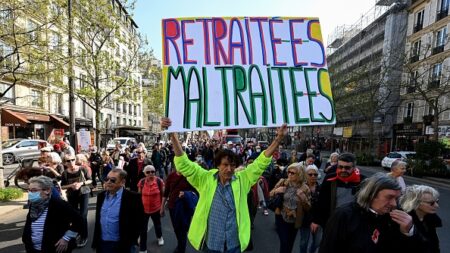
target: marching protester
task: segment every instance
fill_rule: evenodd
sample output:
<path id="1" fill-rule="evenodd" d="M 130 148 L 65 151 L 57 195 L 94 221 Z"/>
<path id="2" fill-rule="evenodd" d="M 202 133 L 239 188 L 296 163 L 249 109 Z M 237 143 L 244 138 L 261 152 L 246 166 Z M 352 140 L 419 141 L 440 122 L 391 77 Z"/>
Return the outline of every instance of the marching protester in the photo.
<path id="1" fill-rule="evenodd" d="M 157 171 L 160 178 L 164 178 L 163 158 L 162 154 L 160 150 L 160 147 L 158 143 L 155 143 L 152 148 L 152 153 L 151 160 Z"/>
<path id="2" fill-rule="evenodd" d="M 337 152 L 331 154 L 328 162 L 326 163 L 324 171 L 327 174 L 335 173 L 336 171 L 337 165 L 338 163 L 339 153 L 335 153 Z"/>
<path id="3" fill-rule="evenodd" d="M 193 187 L 189 183 L 186 178 L 177 171 L 175 166 L 171 167 L 174 171 L 168 175 L 165 186 L 164 195 L 162 201 L 162 206 L 160 210 L 161 216 L 163 216 L 165 211 L 164 207 L 166 203 L 169 210 L 170 217 L 177 241 L 177 245 L 174 252 L 179 253 L 184 253 L 186 249 L 187 239 L 187 235 L 192 217 L 198 200 L 198 195 Z"/>
<path id="4" fill-rule="evenodd" d="M 66 166 L 66 170 L 62 173 L 61 180 L 61 188 L 67 190 L 66 192 L 67 200 L 74 209 L 78 210 L 81 215 L 83 219 L 83 229 L 80 234 L 77 244 L 78 247 L 83 247 L 86 245 L 88 236 L 88 223 L 87 221 L 88 207 L 90 188 L 88 185 L 92 183 L 91 178 L 86 168 L 79 166 L 75 164 L 76 156 L 69 155 L 65 155 L 64 159 Z"/>
<path id="5" fill-rule="evenodd" d="M 315 253 L 318 248 L 320 244 L 322 235 L 322 230 L 319 226 L 315 233 L 311 233 L 310 226 L 312 222 L 312 216 L 311 209 L 306 211 L 304 217 L 303 222 L 300 228 L 300 253 Z M 306 179 L 306 183 L 311 193 L 311 205 L 317 202 L 320 190 L 320 186 L 318 181 L 320 174 L 318 169 L 314 164 L 306 167 L 305 170 Z"/>
<path id="6" fill-rule="evenodd" d="M 325 229 L 322 242 L 319 249 L 319 253 L 341 252 L 352 253 L 364 253 L 425 252 L 420 250 L 422 245 L 415 231 L 416 229 L 413 223 L 413 219 L 409 214 L 404 211 L 397 209 L 397 200 L 401 193 L 401 188 L 395 179 L 382 173 L 378 173 L 363 182 L 360 189 L 356 195 L 356 200 L 346 204 L 336 210 L 330 218 Z"/>
<path id="7" fill-rule="evenodd" d="M 311 211 L 312 217 L 311 232 L 316 233 L 320 225 L 324 229 L 328 219 L 335 209 L 345 204 L 353 201 L 359 185 L 363 178 L 359 171 L 355 166 L 356 161 L 354 155 L 349 153 L 344 153 L 339 156 L 336 173 L 327 175 L 322 183 L 318 198 L 314 204 Z"/>
<path id="8" fill-rule="evenodd" d="M 97 187 L 97 179 L 101 182 L 102 182 L 102 178 L 100 172 L 102 164 L 102 158 L 100 154 L 99 155 L 98 150 L 96 146 L 92 146 L 90 150 L 91 152 L 89 158 L 90 165 L 92 173 L 92 176 L 91 174 L 93 188 L 96 189 Z"/>
<path id="9" fill-rule="evenodd" d="M 177 134 L 171 132 L 170 136 L 175 154 L 174 162 L 177 169 L 182 175 L 186 176 L 188 180 L 197 190 L 200 196 L 189 231 L 188 238 L 196 250 L 200 250 L 203 245 L 206 252 L 225 252 L 229 253 L 242 252 L 247 248 L 250 238 L 250 222 L 248 210 L 247 195 L 252 185 L 256 183 L 259 177 L 267 167 L 271 161 L 271 157 L 274 152 L 283 139 L 287 132 L 287 127 L 285 123 L 278 129 L 276 137 L 272 143 L 255 161 L 244 170 L 236 173 L 233 172 L 237 166 L 237 158 L 236 154 L 228 150 L 219 151 L 215 158 L 214 164 L 218 169 L 205 170 L 195 163 L 191 161 L 183 151 L 180 143 Z M 161 121 L 162 130 L 171 126 L 171 120 L 164 117 Z"/>
<path id="10" fill-rule="evenodd" d="M 100 169 L 101 167 L 101 180 L 102 184 L 105 178 L 106 178 L 108 174 L 114 167 L 114 163 L 111 157 L 110 158 L 109 152 L 105 150 L 105 151 L 102 152 L 102 163 Z"/>
<path id="11" fill-rule="evenodd" d="M 275 210 L 275 221 L 277 232 L 280 242 L 279 253 L 290 253 L 292 250 L 298 230 L 302 225 L 305 213 L 310 209 L 311 205 L 310 198 L 311 196 L 309 187 L 305 183 L 305 167 L 299 163 L 290 164 L 287 169 L 288 178 L 280 180 L 270 193 L 271 197 L 276 198 L 278 194 L 282 200 L 279 205 Z"/>
<path id="12" fill-rule="evenodd" d="M 127 182 L 126 186 L 132 191 L 137 192 L 138 190 L 138 186 L 137 188 L 138 183 L 141 179 L 145 177 L 143 170 L 147 165 L 151 165 L 153 163 L 147 158 L 146 158 L 144 150 L 140 147 L 138 147 L 135 152 L 137 156 L 136 157 L 131 159 L 128 165 L 125 169 L 128 173 Z"/>
<path id="13" fill-rule="evenodd" d="M 29 208 L 22 237 L 23 242 L 27 253 L 52 253 L 56 252 L 61 253 L 71 252 L 76 245 L 75 239 L 82 230 L 84 225 L 81 215 L 66 202 L 58 198 L 53 198 L 51 192 L 53 186 L 53 182 L 51 178 L 44 176 L 29 178 L 28 198 L 29 202 Z"/>
<path id="14" fill-rule="evenodd" d="M 406 187 L 404 194 L 400 199 L 401 206 L 403 210 L 412 216 L 413 222 L 415 227 L 415 231 L 414 233 L 419 235 L 418 237 L 421 241 L 422 248 L 418 251 L 425 253 L 440 253 L 439 240 L 435 229 L 442 226 L 442 222 L 440 218 L 436 213 L 439 206 L 439 192 L 431 187 L 423 185 L 415 185 Z"/>
<path id="15" fill-rule="evenodd" d="M 124 188 L 126 180 L 127 174 L 126 170 L 116 169 L 112 169 L 108 174 L 105 180 L 104 186 L 105 190 L 97 195 L 95 222 L 95 226 L 92 247 L 99 253 L 121 253 L 136 252 L 137 242 L 144 220 L 144 211 L 141 197 L 138 193 L 129 191 Z"/>
<path id="16" fill-rule="evenodd" d="M 160 246 L 164 245 L 164 240 L 162 236 L 161 215 L 160 211 L 161 207 L 164 190 L 164 183 L 162 179 L 156 177 L 156 171 L 153 165 L 146 165 L 143 171 L 146 177 L 140 180 L 138 184 L 138 192 L 141 193 L 144 210 L 144 218 L 143 227 L 140 236 L 140 253 L 147 253 L 147 230 L 149 218 L 151 218 L 155 229 L 155 233 L 157 238 L 158 244 Z"/>
<path id="17" fill-rule="evenodd" d="M 406 185 L 404 180 L 402 176 L 403 176 L 406 171 L 406 163 L 402 161 L 398 160 L 395 160 L 391 165 L 391 172 L 387 173 L 390 176 L 397 180 L 402 189 L 402 193 L 404 193 L 406 189 Z"/>

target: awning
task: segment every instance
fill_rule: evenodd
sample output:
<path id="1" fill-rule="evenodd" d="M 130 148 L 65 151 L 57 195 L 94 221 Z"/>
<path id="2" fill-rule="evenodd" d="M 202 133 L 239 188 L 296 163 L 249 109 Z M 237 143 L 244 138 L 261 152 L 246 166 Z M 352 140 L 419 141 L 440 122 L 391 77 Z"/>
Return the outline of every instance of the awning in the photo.
<path id="1" fill-rule="evenodd" d="M 61 126 L 68 127 L 71 125 L 62 119 L 54 115 L 49 115 L 51 119 L 52 119 L 57 123 L 61 125 Z"/>
<path id="2" fill-rule="evenodd" d="M 24 117 L 19 113 L 5 109 L 2 109 L 2 115 L 1 113 L 2 121 L 2 125 L 5 126 L 13 126 L 26 127 L 27 125 L 28 124 L 32 122 L 28 121 L 26 117 Z"/>
<path id="3" fill-rule="evenodd" d="M 47 122 L 51 121 L 50 120 L 50 117 L 47 115 L 31 113 L 20 112 L 22 113 L 17 113 L 20 115 L 30 121 Z"/>

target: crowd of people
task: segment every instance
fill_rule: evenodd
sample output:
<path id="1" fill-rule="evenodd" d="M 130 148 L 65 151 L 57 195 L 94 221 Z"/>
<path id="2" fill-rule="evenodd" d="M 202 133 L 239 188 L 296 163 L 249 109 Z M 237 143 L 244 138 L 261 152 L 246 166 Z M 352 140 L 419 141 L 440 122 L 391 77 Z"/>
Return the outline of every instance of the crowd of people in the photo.
<path id="1" fill-rule="evenodd" d="M 286 124 L 278 128 L 275 140 L 265 149 L 251 143 L 244 145 L 207 140 L 185 143 L 180 142 L 176 133 L 169 134 L 170 143 L 153 145 L 150 154 L 142 143 L 123 149 L 119 144 L 110 152 L 92 147 L 89 153 L 76 155 L 69 143 L 59 143 L 59 149 L 42 148 L 39 163 L 43 175 L 29 179 L 29 210 L 23 235 L 23 240 L 27 252 L 70 252 L 76 247 L 84 247 L 88 240 L 88 201 L 95 191 L 97 197 L 93 240 L 91 246 L 96 252 L 115 253 L 147 252 L 148 222 L 152 220 L 158 245 L 162 247 L 164 243 L 161 219 L 168 209 L 177 243 L 171 252 L 184 253 L 188 241 L 197 250 L 205 252 L 242 252 L 254 249 L 252 234 L 254 229 L 268 229 L 255 227 L 254 220 L 259 209 L 266 220 L 270 209 L 275 213 L 274 222 L 279 241 L 279 253 L 348 252 L 440 252 L 436 228 L 442 227 L 442 222 L 436 212 L 439 206 L 439 194 L 434 188 L 423 185 L 406 185 L 402 177 L 407 165 L 399 161 L 394 162 L 390 173 L 378 173 L 368 178 L 362 175 L 357 167 L 354 155 L 333 153 L 323 167 L 319 151 L 313 145 L 300 155 L 297 151 L 287 152 L 280 147 L 286 134 Z M 171 119 L 163 118 L 160 125 L 163 129 L 171 126 Z M 293 249 L 298 232 L 300 236 L 300 249 Z"/>

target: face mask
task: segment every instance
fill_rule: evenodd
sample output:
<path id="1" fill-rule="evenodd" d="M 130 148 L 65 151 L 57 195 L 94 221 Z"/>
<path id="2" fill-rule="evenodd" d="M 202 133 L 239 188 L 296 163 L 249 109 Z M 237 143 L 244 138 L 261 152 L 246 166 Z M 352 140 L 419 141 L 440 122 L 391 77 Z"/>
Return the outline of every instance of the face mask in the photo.
<path id="1" fill-rule="evenodd" d="M 37 201 L 41 199 L 40 192 L 38 191 L 34 192 L 28 192 L 28 200 L 32 202 L 33 202 Z"/>

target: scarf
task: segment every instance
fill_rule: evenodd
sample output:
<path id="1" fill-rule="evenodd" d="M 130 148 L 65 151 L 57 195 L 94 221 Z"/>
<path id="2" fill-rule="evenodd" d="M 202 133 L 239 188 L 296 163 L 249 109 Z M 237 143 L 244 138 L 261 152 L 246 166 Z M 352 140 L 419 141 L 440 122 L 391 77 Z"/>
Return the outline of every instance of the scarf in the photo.
<path id="1" fill-rule="evenodd" d="M 345 178 L 339 176 L 341 169 L 336 169 L 336 177 L 331 178 L 326 181 L 332 181 L 339 180 L 346 183 L 359 183 L 361 179 L 360 176 L 360 172 L 358 168 L 355 168 L 352 173 L 349 177 L 345 177 Z"/>
<path id="2" fill-rule="evenodd" d="M 33 222 L 37 220 L 46 208 L 48 208 L 50 199 L 50 195 L 49 198 L 43 199 L 37 200 L 39 201 L 30 202 L 30 209 L 29 213 L 31 221 Z"/>

